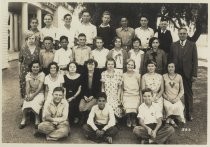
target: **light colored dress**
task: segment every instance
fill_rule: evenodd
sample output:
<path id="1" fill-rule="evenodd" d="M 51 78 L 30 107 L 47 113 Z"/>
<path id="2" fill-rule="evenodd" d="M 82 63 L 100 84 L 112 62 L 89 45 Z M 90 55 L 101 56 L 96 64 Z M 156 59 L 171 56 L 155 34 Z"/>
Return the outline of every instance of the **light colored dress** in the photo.
<path id="1" fill-rule="evenodd" d="M 24 100 L 22 108 L 22 111 L 27 108 L 31 108 L 35 113 L 39 114 L 40 111 L 44 103 L 44 96 L 43 89 L 39 92 L 40 93 L 36 95 L 33 100 L 30 101 L 26 101 Z M 40 82 L 44 82 L 44 80 L 45 76 L 43 72 L 41 72 L 37 75 L 39 76 L 34 77 L 31 73 L 30 71 L 26 76 L 26 82 L 29 81 L 30 87 L 30 94 L 31 94 L 35 93 L 40 83 Z"/>
<path id="2" fill-rule="evenodd" d="M 176 75 L 174 79 L 169 78 L 168 74 L 164 74 L 163 76 L 165 89 L 165 93 L 167 97 L 167 99 L 171 100 L 177 97 L 181 98 L 184 94 L 183 82 L 182 79 L 181 75 L 177 74 Z M 180 100 L 173 104 L 169 101 L 165 99 L 164 100 L 164 107 L 166 111 L 166 117 L 170 116 L 171 115 L 175 115 L 180 116 L 181 120 L 179 120 L 185 123 L 184 111 L 184 107 L 182 102 Z"/>
<path id="3" fill-rule="evenodd" d="M 58 73 L 57 76 L 56 80 L 52 80 L 51 75 L 50 74 L 45 77 L 44 84 L 48 86 L 49 90 L 46 98 L 45 99 L 45 100 L 49 101 L 47 100 L 52 100 L 52 94 L 55 87 L 60 87 L 62 83 L 63 84 L 64 83 L 64 79 L 63 75 Z"/>
<path id="4" fill-rule="evenodd" d="M 126 73 L 124 73 L 123 76 L 123 99 L 122 103 L 126 113 L 137 113 L 137 110 L 140 104 L 140 94 L 139 96 L 140 90 L 139 80 L 140 78 L 140 74 L 136 73 L 132 74 L 132 76 L 130 76 Z"/>
<path id="5" fill-rule="evenodd" d="M 122 85 L 122 73 L 118 70 L 115 69 L 115 71 L 113 75 L 114 76 L 110 76 L 107 71 L 102 72 L 101 79 L 102 82 L 104 82 L 105 88 L 105 92 L 107 96 L 107 102 L 113 109 L 116 116 L 120 118 L 122 117 L 122 112 L 123 112 L 121 104 L 122 103 L 119 96 L 118 95 L 118 86 L 121 85 Z"/>
<path id="6" fill-rule="evenodd" d="M 162 75 L 161 75 L 157 73 L 151 75 L 147 73 L 143 75 L 142 80 L 146 81 L 145 82 L 145 88 L 150 88 L 153 92 L 153 98 L 155 99 L 160 89 L 162 80 Z M 158 106 L 160 109 L 162 113 L 163 111 L 163 98 L 162 96 L 156 101 L 158 102 L 155 102 Z"/>

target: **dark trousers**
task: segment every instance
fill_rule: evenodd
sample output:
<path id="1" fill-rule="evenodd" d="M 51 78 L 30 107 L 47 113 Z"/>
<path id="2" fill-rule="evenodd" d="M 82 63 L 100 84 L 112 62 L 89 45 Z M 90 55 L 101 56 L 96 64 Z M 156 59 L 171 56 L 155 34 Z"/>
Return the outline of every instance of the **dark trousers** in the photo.
<path id="1" fill-rule="evenodd" d="M 184 91 L 184 95 L 185 111 L 185 115 L 186 119 L 189 119 L 191 117 L 193 110 L 193 94 L 192 87 L 192 83 L 191 79 L 187 79 L 186 77 L 182 76 L 183 80 Z"/>
<path id="2" fill-rule="evenodd" d="M 109 129 L 106 130 L 103 136 L 104 137 L 98 138 L 96 135 L 96 131 L 92 129 L 92 127 L 90 125 L 86 124 L 84 126 L 83 124 L 83 129 L 86 136 L 88 136 L 88 138 L 92 140 L 97 140 L 97 141 L 102 140 L 106 139 L 105 138 L 109 136 L 109 137 L 113 137 L 117 134 L 118 130 L 117 127 L 114 126 L 109 128 Z M 97 125 L 96 123 L 96 125 L 99 130 L 102 130 L 105 125 Z"/>
<path id="3" fill-rule="evenodd" d="M 75 117 L 80 118 L 79 104 L 80 100 L 81 99 L 77 98 L 73 100 L 69 103 L 69 112 L 68 117 L 70 124 L 72 124 L 74 120 L 74 118 L 77 118 Z"/>

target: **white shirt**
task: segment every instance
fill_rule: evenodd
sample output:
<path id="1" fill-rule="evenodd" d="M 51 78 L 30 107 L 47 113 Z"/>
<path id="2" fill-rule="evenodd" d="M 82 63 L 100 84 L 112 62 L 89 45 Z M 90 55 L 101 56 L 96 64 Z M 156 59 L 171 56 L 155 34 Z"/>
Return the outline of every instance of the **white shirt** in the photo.
<path id="1" fill-rule="evenodd" d="M 105 48 L 104 48 L 101 50 L 95 49 L 91 51 L 91 58 L 95 59 L 98 63 L 98 68 L 104 68 L 105 66 L 106 61 L 108 53 L 109 53 L 109 50 Z"/>
<path id="2" fill-rule="evenodd" d="M 55 40 L 59 40 L 58 37 L 58 29 L 56 28 L 52 25 L 48 28 L 45 27 L 40 30 L 41 34 L 41 41 L 43 41 L 44 37 L 49 36 L 53 38 Z"/>
<path id="3" fill-rule="evenodd" d="M 90 23 L 86 24 L 81 23 L 77 28 L 75 35 L 77 35 L 74 37 L 78 38 L 78 36 L 80 33 L 84 33 L 86 36 L 86 43 L 89 44 L 93 44 L 93 40 L 97 35 L 97 31 L 96 26 Z"/>
<path id="4" fill-rule="evenodd" d="M 122 50 L 124 49 L 121 49 L 117 51 L 114 49 L 113 54 L 113 59 L 115 60 L 116 64 L 116 68 L 121 68 L 122 70 L 123 66 L 123 55 Z"/>
<path id="5" fill-rule="evenodd" d="M 59 38 L 59 41 L 61 36 L 65 36 L 68 37 L 69 44 L 68 45 L 69 48 L 72 48 L 74 45 L 75 29 L 71 27 L 69 28 L 71 29 L 69 29 L 64 26 L 62 26 L 62 27 L 57 30 L 59 30 L 58 33 L 58 40 Z"/>
<path id="6" fill-rule="evenodd" d="M 140 27 L 139 27 L 135 29 L 135 36 L 139 38 L 141 40 L 141 44 L 143 48 L 148 48 L 149 44 L 150 37 L 151 39 L 154 35 L 154 33 L 153 29 L 148 27 L 147 29 L 143 29 Z"/>
<path id="7" fill-rule="evenodd" d="M 55 87 L 60 87 L 62 83 L 63 84 L 64 83 L 64 79 L 63 75 L 59 74 L 58 73 L 57 78 L 54 82 L 52 79 L 50 74 L 46 76 L 45 79 L 44 84 L 48 86 L 49 91 L 48 92 L 47 98 L 44 99 L 47 100 L 52 100 L 52 94 Z"/>
<path id="8" fill-rule="evenodd" d="M 54 61 L 55 62 L 59 65 L 57 66 L 65 66 L 63 67 L 67 66 L 68 62 L 69 64 L 72 59 L 72 50 L 70 49 L 64 50 L 66 49 L 61 48 L 59 49 L 55 52 Z"/>
<path id="9" fill-rule="evenodd" d="M 136 68 L 134 70 L 139 73 L 139 69 L 142 67 L 140 67 L 141 65 L 141 59 L 142 61 L 141 57 L 143 53 L 144 55 L 144 52 L 140 50 L 139 51 L 137 54 L 135 53 L 134 49 L 132 49 L 129 51 L 130 57 L 131 60 L 132 58 L 135 62 Z"/>
<path id="10" fill-rule="evenodd" d="M 105 125 L 103 129 L 103 130 L 107 131 L 106 130 L 115 125 L 115 118 L 113 109 L 107 104 L 105 104 L 105 106 L 103 110 L 100 110 L 98 106 L 98 105 L 93 106 L 90 113 L 89 114 L 88 121 L 87 119 L 87 124 L 89 124 L 92 128 L 92 129 L 96 131 L 98 129 L 95 124 L 101 124 Z"/>
<path id="11" fill-rule="evenodd" d="M 145 103 L 143 103 L 139 106 L 137 118 L 143 119 L 144 123 L 147 124 L 153 123 L 157 123 L 157 119 L 162 117 L 162 114 L 160 110 L 156 104 L 152 102 L 152 104 L 149 108 Z"/>

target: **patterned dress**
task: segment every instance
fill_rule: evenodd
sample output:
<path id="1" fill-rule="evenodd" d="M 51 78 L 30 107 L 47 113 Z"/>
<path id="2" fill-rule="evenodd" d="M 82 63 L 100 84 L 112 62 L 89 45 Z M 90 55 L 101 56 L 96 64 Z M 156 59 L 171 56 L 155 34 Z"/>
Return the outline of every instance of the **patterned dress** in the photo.
<path id="1" fill-rule="evenodd" d="M 37 61 L 39 60 L 39 56 L 40 48 L 36 47 L 33 53 L 31 53 L 27 45 L 25 45 L 20 51 L 19 55 L 20 69 L 20 75 L 19 73 L 20 81 L 20 89 L 21 97 L 24 98 L 26 93 L 25 91 L 26 83 L 25 79 L 26 75 L 29 71 L 29 67 L 28 67 L 31 63 L 33 61 Z"/>
<path id="2" fill-rule="evenodd" d="M 118 95 L 118 86 L 122 84 L 122 73 L 118 70 L 115 69 L 113 76 L 110 76 L 107 71 L 102 72 L 101 79 L 102 82 L 104 82 L 105 88 L 105 92 L 107 96 L 107 102 L 113 109 L 116 116 L 120 118 L 122 117 L 122 112 L 123 112 L 121 104 L 122 104 L 122 103 L 119 96 Z"/>
<path id="3" fill-rule="evenodd" d="M 160 89 L 162 80 L 162 75 L 161 75 L 157 73 L 151 75 L 147 73 L 143 75 L 142 80 L 146 81 L 145 82 L 145 88 L 150 88 L 153 92 L 153 98 L 155 99 Z M 162 95 L 157 101 L 156 103 L 162 112 L 163 108 L 163 100 Z"/>
<path id="4" fill-rule="evenodd" d="M 41 89 L 41 91 L 35 96 L 33 100 L 29 101 L 25 101 L 24 99 L 22 110 L 27 109 L 25 108 L 30 108 L 35 112 L 38 114 L 39 114 L 42 107 L 44 103 L 44 96 L 43 89 Z M 30 93 L 29 93 L 30 95 L 36 92 L 36 90 L 37 90 L 40 83 L 41 81 L 43 84 L 45 76 L 43 72 L 40 72 L 35 78 L 31 73 L 30 71 L 26 76 L 26 81 L 29 81 L 30 89 Z"/>

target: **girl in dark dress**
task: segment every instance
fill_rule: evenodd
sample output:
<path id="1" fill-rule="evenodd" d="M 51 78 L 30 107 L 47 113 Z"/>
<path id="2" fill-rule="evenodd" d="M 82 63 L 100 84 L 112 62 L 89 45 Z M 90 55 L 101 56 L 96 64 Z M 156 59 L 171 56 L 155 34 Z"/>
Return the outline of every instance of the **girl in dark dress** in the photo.
<path id="1" fill-rule="evenodd" d="M 81 75 L 76 72 L 77 70 L 77 63 L 75 62 L 70 62 L 67 67 L 68 71 L 69 72 L 65 75 L 64 76 L 64 86 L 66 93 L 66 98 L 69 103 L 69 112 L 68 116 L 70 123 L 78 123 L 79 121 L 80 112 L 79 111 L 79 105 L 81 98 Z"/>

